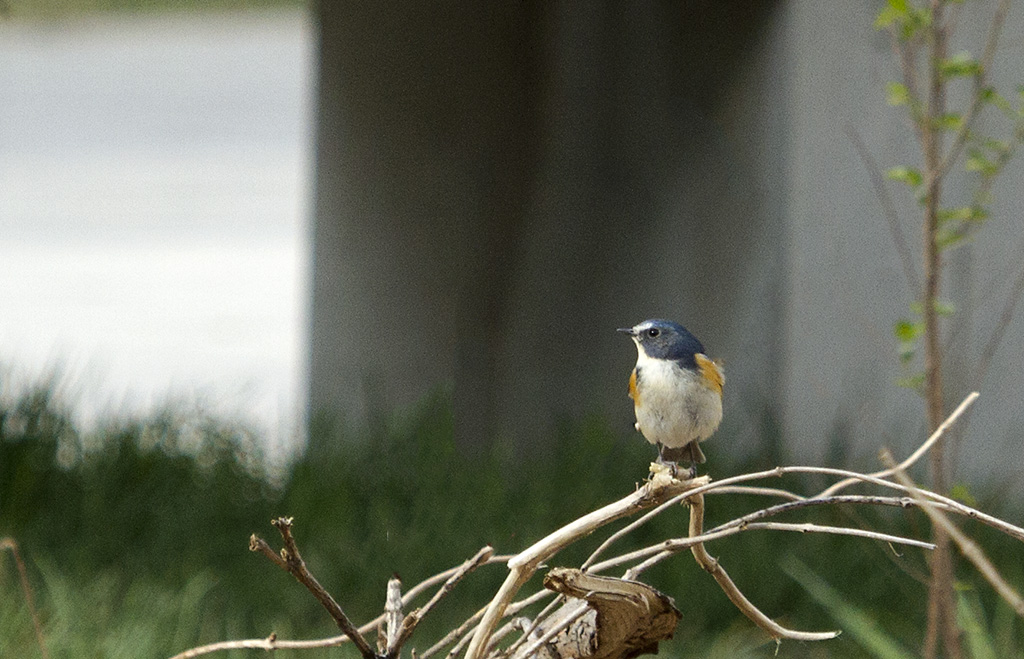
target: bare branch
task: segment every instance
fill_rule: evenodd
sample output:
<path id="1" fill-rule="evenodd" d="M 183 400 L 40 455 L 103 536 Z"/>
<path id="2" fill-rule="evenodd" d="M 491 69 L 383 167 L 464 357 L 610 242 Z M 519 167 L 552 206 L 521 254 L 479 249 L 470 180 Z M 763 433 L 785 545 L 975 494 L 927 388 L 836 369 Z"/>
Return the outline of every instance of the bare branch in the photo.
<path id="1" fill-rule="evenodd" d="M 854 528 L 826 526 L 810 524 L 762 523 L 754 521 L 799 508 L 811 506 L 848 504 L 884 505 L 904 508 L 916 505 L 913 499 L 907 498 L 856 495 L 845 495 L 822 499 L 808 499 L 779 505 L 757 511 L 725 523 L 698 536 L 671 539 L 612 558 L 591 567 L 591 572 L 602 572 L 610 568 L 640 559 L 649 558 L 629 569 L 623 578 L 634 579 L 650 567 L 681 551 L 701 542 L 708 542 L 751 530 L 777 530 L 801 532 L 818 532 L 865 537 L 895 544 L 906 544 L 932 550 L 933 544 L 913 539 Z M 936 503 L 938 507 L 946 508 L 942 503 Z"/>
<path id="2" fill-rule="evenodd" d="M 407 641 L 419 623 L 441 599 L 449 593 L 464 577 L 482 564 L 493 555 L 493 547 L 485 546 L 455 571 L 424 606 L 413 611 L 401 621 L 400 628 L 393 640 L 389 632 L 388 650 L 387 655 L 389 659 L 397 658 L 402 647 Z"/>
<path id="3" fill-rule="evenodd" d="M 931 520 L 934 525 L 940 526 L 957 545 L 963 555 L 972 562 L 985 579 L 991 584 L 996 591 L 1014 610 L 1018 616 L 1024 618 L 1024 601 L 1014 588 L 1005 581 L 978 545 L 964 534 L 959 528 L 934 505 L 913 482 L 908 475 L 896 466 L 891 454 L 887 449 L 883 449 L 881 456 L 882 462 L 894 468 L 894 477 L 905 486 Z"/>
<path id="4" fill-rule="evenodd" d="M 765 496 L 772 496 L 795 501 L 805 500 L 807 497 L 796 494 L 787 490 L 775 488 L 744 486 L 725 486 L 707 491 L 708 494 L 745 494 Z"/>
<path id="5" fill-rule="evenodd" d="M 403 596 L 402 601 L 404 606 L 408 606 L 413 599 L 431 587 L 444 582 L 462 569 L 465 564 L 453 567 L 438 573 L 429 577 L 407 591 Z M 506 564 L 515 555 L 507 554 L 502 555 L 492 555 L 481 561 L 478 565 Z"/>
<path id="6" fill-rule="evenodd" d="M 730 486 L 734 483 L 798 473 L 821 474 L 847 478 L 891 489 L 906 492 L 907 487 L 873 476 L 840 469 L 805 466 L 791 466 L 736 476 L 696 488 L 692 493 L 685 493 L 672 499 L 639 520 L 645 520 L 665 507 L 673 504 L 686 497 L 709 492 L 718 487 Z M 862 503 L 899 506 L 917 505 L 910 498 L 866 497 L 851 495 L 823 497 L 819 495 L 813 498 L 785 503 L 752 513 L 722 525 L 713 530 L 715 534 L 763 517 L 806 506 L 839 503 Z M 920 490 L 923 494 L 946 510 L 969 517 L 994 528 L 1024 542 L 1024 529 L 951 499 L 926 490 Z M 661 550 L 660 544 L 633 552 L 590 566 L 591 571 L 597 572 L 641 558 Z M 712 539 L 710 532 L 703 537 L 705 541 Z M 629 526 L 635 528 L 636 523 Z"/>
<path id="7" fill-rule="evenodd" d="M 281 649 L 312 649 L 341 646 L 349 642 L 349 636 L 339 636 L 323 639 L 294 641 L 278 640 L 276 634 L 272 634 L 264 639 L 250 639 L 218 642 L 193 648 L 175 655 L 169 659 L 191 659 L 221 651 L 244 649 L 260 649 L 270 651 Z"/>
<path id="8" fill-rule="evenodd" d="M 648 509 L 647 513 L 609 537 L 585 563 L 590 572 L 570 569 L 579 583 L 601 580 L 612 583 L 608 597 L 619 596 L 621 584 L 643 585 L 595 574 L 614 566 L 638 561 L 623 575 L 630 581 L 654 564 L 689 549 L 700 567 L 708 571 L 738 609 L 776 640 L 784 638 L 818 641 L 834 637 L 838 632 L 807 632 L 788 629 L 773 621 L 746 598 L 715 558 L 706 553 L 705 543 L 753 530 L 840 534 L 931 549 L 933 543 L 865 529 L 762 520 L 797 509 L 830 505 L 926 506 L 936 514 L 953 513 L 969 516 L 1024 542 L 1024 530 L 944 496 L 885 478 L 916 462 L 939 438 L 935 433 L 899 467 L 889 465 L 884 472 L 869 474 L 823 467 L 793 466 L 734 476 L 713 483 L 708 477 L 679 482 L 666 473 L 653 470 L 651 480 L 632 494 L 584 516 L 550 534 L 516 556 L 494 557 L 489 546 L 461 565 L 428 578 L 402 596 L 397 578 L 389 582 L 386 612 L 362 629 L 371 629 L 387 619 L 380 655 L 396 659 L 421 619 L 469 573 L 478 566 L 498 562 L 508 563 L 508 574 L 497 594 L 482 608 L 421 655 L 426 659 L 454 643 L 447 657 L 459 656 L 468 644 L 467 657 L 502 657 L 569 656 L 547 652 L 559 642 L 597 624 L 597 618 L 577 618 L 599 610 L 601 591 L 585 592 L 581 598 L 590 602 L 589 608 L 558 598 L 532 619 L 516 619 L 499 627 L 499 621 L 552 594 L 543 590 L 513 602 L 520 589 L 550 557 L 606 524 Z M 682 503 L 690 503 L 689 536 L 671 539 L 597 563 L 595 558 L 613 542 L 669 508 Z M 910 494 L 906 496 L 820 494 L 812 499 L 783 489 L 742 485 L 753 480 L 781 477 L 790 474 L 823 474 L 840 480 L 826 492 L 834 492 L 855 481 Z M 708 531 L 703 531 L 704 493 L 748 494 L 778 497 L 786 500 L 731 520 Z M 274 637 L 222 643 L 189 650 L 173 659 L 186 659 L 219 650 L 243 648 L 267 649 L 328 647 L 345 643 L 349 635 L 313 641 L 279 641 Z M 286 546 L 278 556 L 267 543 L 253 536 L 249 545 L 292 574 L 302 562 L 290 532 L 291 519 L 275 520 Z M 415 594 L 444 581 L 426 604 L 403 618 L 402 610 Z M 495 650 L 500 638 L 516 630 L 522 633 L 510 646 Z M 947 427 L 974 401 L 974 393 L 942 424 Z M 547 639 L 559 639 L 554 646 L 545 645 Z M 359 629 L 355 635 L 365 643 Z"/>
<path id="9" fill-rule="evenodd" d="M 974 390 L 960 404 L 935 430 L 921 446 L 898 466 L 898 470 L 905 470 L 915 463 L 936 443 L 956 420 L 973 404 L 980 394 Z M 850 485 L 864 479 L 855 477 L 851 477 L 832 485 L 820 493 L 817 497 L 825 497 L 833 494 Z M 896 472 L 888 469 L 869 475 L 878 478 L 885 478 Z"/>
<path id="10" fill-rule="evenodd" d="M 258 552 L 262 554 L 280 568 L 286 571 L 288 570 L 287 562 L 277 553 L 276 554 L 267 542 L 253 533 L 250 537 L 249 549 L 254 552 Z"/>
<path id="11" fill-rule="evenodd" d="M 728 597 L 739 610 L 774 639 L 788 638 L 807 641 L 831 639 L 838 635 L 840 631 L 818 632 L 803 632 L 783 627 L 764 614 L 745 597 L 716 559 L 710 556 L 701 541 L 690 547 L 693 555 L 698 564 L 713 577 Z M 699 494 L 690 498 L 690 537 L 696 537 L 702 535 L 704 503 L 703 495 Z"/>
<path id="12" fill-rule="evenodd" d="M 589 608 L 586 603 L 580 603 L 576 608 L 557 624 L 546 630 L 544 634 L 532 642 L 524 649 L 520 652 L 520 656 L 528 657 L 533 655 L 539 648 L 552 640 L 557 634 L 565 629 L 588 612 Z M 524 638 L 529 637 L 524 633 Z"/>
<path id="13" fill-rule="evenodd" d="M 440 651 L 444 648 L 462 638 L 477 621 L 482 617 L 486 607 L 483 607 L 475 614 L 465 621 L 458 627 L 452 630 L 440 640 L 430 647 L 420 655 L 421 659 L 427 659 Z"/>
<path id="14" fill-rule="evenodd" d="M 912 291 L 919 290 L 920 284 L 914 266 L 914 261 L 907 243 L 906 237 L 900 225 L 899 216 L 880 169 L 858 133 L 852 124 L 847 124 L 845 130 L 868 174 L 872 187 L 881 207 L 903 270 L 908 288 Z"/>
<path id="15" fill-rule="evenodd" d="M 755 522 L 738 527 L 734 526 L 722 529 L 706 532 L 699 536 L 666 540 L 658 544 L 631 553 L 627 556 L 622 556 L 606 561 L 607 566 L 630 561 L 648 554 L 653 556 L 628 570 L 624 578 L 635 578 L 651 567 L 679 552 L 697 545 L 741 533 L 756 530 L 771 530 L 804 533 L 821 533 L 862 537 L 892 544 L 902 544 L 930 550 L 934 548 L 934 543 L 910 538 L 850 527 L 840 527 L 807 523 L 761 522 Z"/>
<path id="16" fill-rule="evenodd" d="M 513 656 L 520 645 L 528 640 L 534 632 L 551 612 L 558 606 L 565 602 L 565 595 L 559 594 L 540 611 L 528 625 L 524 626 L 522 636 L 506 649 L 506 655 Z"/>
<path id="17" fill-rule="evenodd" d="M 495 556 L 484 547 L 474 558 L 460 566 L 443 571 L 424 580 L 406 592 L 401 598 L 401 605 L 406 606 L 417 596 L 433 585 L 446 581 L 451 581 L 453 576 L 461 574 L 455 582 L 461 579 L 466 573 L 467 564 L 472 563 L 471 570 L 481 565 L 507 562 L 510 556 L 506 555 Z M 282 648 L 331 647 L 344 644 L 350 636 L 346 630 L 346 635 L 313 641 L 283 641 L 275 640 L 275 647 Z M 265 541 L 254 534 L 250 539 L 250 550 L 258 551 L 286 571 L 290 571 L 288 564 L 282 557 L 275 553 Z M 238 647 L 267 649 L 267 639 L 250 639 L 239 642 L 247 645 L 233 646 L 226 646 L 215 644 L 203 648 L 203 654 Z M 365 644 L 365 640 L 361 635 L 379 627 L 385 620 L 386 612 L 354 631 Z M 429 605 L 431 609 L 440 597 L 435 593 L 435 597 Z M 420 611 L 417 623 L 430 608 L 423 607 L 427 610 Z M 411 630 L 404 637 L 403 643 L 407 640 Z"/>
<path id="18" fill-rule="evenodd" d="M 322 587 L 305 565 L 291 532 L 292 518 L 281 517 L 271 521 L 280 533 L 285 546 L 281 551 L 279 559 L 271 558 L 275 563 L 287 571 L 308 589 L 327 611 L 346 635 L 351 639 L 365 659 L 376 659 L 377 655 L 330 594 Z M 259 551 L 270 557 L 264 548 L 265 542 L 260 543 L 260 539 L 250 537 L 250 550 Z"/>
<path id="19" fill-rule="evenodd" d="M 403 617 L 401 595 L 401 581 L 396 574 L 388 582 L 386 590 L 385 613 L 383 647 L 378 641 L 378 649 L 381 654 L 386 653 L 389 658 L 397 654 L 396 646 L 400 647 L 398 643 L 403 625 Z"/>
<path id="20" fill-rule="evenodd" d="M 1024 293 L 1024 267 L 1022 267 L 1006 299 L 998 321 L 983 349 L 978 361 L 978 365 L 972 376 L 974 386 L 978 388 L 986 374 L 997 349 L 1001 343 L 1006 330 L 1012 321 L 1016 306 Z"/>
<path id="21" fill-rule="evenodd" d="M 974 78 L 973 100 L 959 128 L 954 136 L 953 141 L 938 167 L 937 176 L 941 177 L 945 175 L 959 156 L 969 137 L 984 102 L 984 90 L 989 76 L 997 45 L 1010 5 L 1009 0 L 1001 0 L 995 11 L 986 40 L 978 74 Z"/>
<path id="22" fill-rule="evenodd" d="M 476 629 L 475 625 L 480 621 L 487 609 L 486 605 L 472 616 L 421 655 L 421 659 L 426 659 L 461 637 L 462 641 L 447 655 L 451 657 L 456 656 L 469 641 L 471 636 L 462 637 L 468 631 Z M 523 609 L 553 594 L 549 591 L 542 590 L 524 599 L 509 605 L 506 611 L 506 615 L 514 615 Z"/>
<path id="23" fill-rule="evenodd" d="M 492 633 L 514 596 L 535 572 L 540 563 L 581 537 L 588 535 L 603 525 L 661 503 L 680 493 L 708 482 L 707 477 L 684 481 L 676 480 L 666 473 L 659 473 L 632 494 L 580 518 L 544 538 L 522 552 L 508 562 L 510 573 L 489 605 L 470 643 L 467 653 L 467 659 L 483 659 Z"/>
<path id="24" fill-rule="evenodd" d="M 35 605 L 32 590 L 28 578 L 27 568 L 19 552 L 18 545 L 12 537 L 0 538 L 0 552 L 5 549 L 10 551 L 14 560 L 19 576 L 20 583 L 33 625 L 41 656 L 45 659 L 50 659 L 45 642 L 39 617 Z"/>
<path id="25" fill-rule="evenodd" d="M 952 499 L 924 489 L 918 490 L 931 501 L 943 504 L 952 511 L 979 521 L 1019 540 L 1024 541 L 1024 528 L 1018 527 L 1005 521 L 982 512 Z M 908 488 L 900 484 L 881 479 L 870 475 L 860 474 L 846 470 L 821 467 L 805 467 L 793 467 L 777 468 L 783 473 L 812 473 L 841 476 L 846 476 L 891 489 L 907 492 Z"/>

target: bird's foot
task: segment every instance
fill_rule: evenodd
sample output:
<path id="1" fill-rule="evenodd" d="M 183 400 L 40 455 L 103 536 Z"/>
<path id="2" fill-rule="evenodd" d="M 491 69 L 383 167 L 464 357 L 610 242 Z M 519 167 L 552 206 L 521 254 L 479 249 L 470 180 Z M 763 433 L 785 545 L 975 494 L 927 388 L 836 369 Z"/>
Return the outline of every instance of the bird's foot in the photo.
<path id="1" fill-rule="evenodd" d="M 652 473 L 657 473 L 666 472 L 673 478 L 679 480 L 693 480 L 697 475 L 697 464 L 692 462 L 686 470 L 682 469 L 677 462 L 665 459 L 659 454 L 656 460 L 651 466 Z"/>
<path id="2" fill-rule="evenodd" d="M 650 463 L 649 468 L 651 479 L 659 477 L 666 477 L 676 480 L 676 472 L 675 465 L 669 464 L 661 460 L 657 460 L 654 462 Z"/>
<path id="3" fill-rule="evenodd" d="M 672 477 L 681 480 L 691 480 L 697 477 L 697 465 L 704 461 L 704 456 L 696 442 L 692 442 L 684 446 L 671 448 L 659 443 L 658 448 L 657 464 L 666 466 L 670 471 Z M 679 462 L 688 465 L 685 473 L 679 466 Z"/>

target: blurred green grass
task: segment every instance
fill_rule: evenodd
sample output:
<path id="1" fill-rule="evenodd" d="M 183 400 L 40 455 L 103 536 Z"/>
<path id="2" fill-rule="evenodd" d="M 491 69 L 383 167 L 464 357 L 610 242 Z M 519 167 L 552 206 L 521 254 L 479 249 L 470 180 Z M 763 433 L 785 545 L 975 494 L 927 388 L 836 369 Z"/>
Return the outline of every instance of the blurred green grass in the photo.
<path id="1" fill-rule="evenodd" d="M 0 535 L 16 539 L 26 563 L 52 657 L 162 657 L 205 642 L 252 637 L 310 638 L 337 634 L 334 624 L 300 585 L 246 547 L 252 531 L 279 547 L 271 517 L 294 515 L 296 538 L 311 569 L 358 624 L 381 612 L 386 581 L 397 570 L 407 587 L 460 562 L 489 542 L 501 553 L 515 552 L 569 521 L 631 491 L 645 475 L 652 448 L 635 437 L 618 437 L 597 417 L 565 424 L 551 439 L 545 456 L 514 460 L 506 449 L 470 457 L 456 449 L 449 396 L 441 391 L 361 436 L 348 436 L 316 423 L 342 447 L 332 458 L 300 458 L 282 471 L 267 467 L 260 438 L 241 423 L 178 404 L 136 419 L 107 418 L 95 431 L 83 432 L 52 379 L 13 393 L 0 378 Z M 917 649 L 924 621 L 926 587 L 914 577 L 926 572 L 923 553 L 853 538 L 751 532 L 709 546 L 748 597 L 780 622 L 801 629 L 847 629 L 838 640 L 820 644 L 783 643 L 779 657 L 886 657 L 885 648 Z M 711 579 L 683 554 L 647 573 L 646 580 L 673 597 L 684 616 L 674 640 L 663 645 L 663 657 L 772 657 L 776 648 L 734 609 Z M 1022 625 L 963 564 L 961 614 L 974 656 L 1021 656 Z M 425 622 L 411 643 L 421 650 L 485 603 L 502 580 L 504 568 L 490 565 L 471 575 Z M 10 557 L 0 553 L 0 657 L 39 656 L 29 616 Z M 913 510 L 812 510 L 788 519 L 870 527 L 923 537 L 928 527 Z M 708 469 L 719 477 L 772 467 L 781 460 L 777 427 L 765 413 L 763 454 L 740 461 L 712 452 Z M 1020 545 L 982 527 L 965 524 L 1013 584 L 1024 584 Z M 686 511 L 663 515 L 615 548 L 624 550 L 686 533 Z M 761 497 L 723 495 L 708 498 L 707 527 L 766 505 Z M 599 534 L 558 556 L 554 564 L 577 565 L 605 537 Z M 1020 520 L 1020 510 L 992 494 L 974 493 L 988 512 Z M 277 656 L 332 657 L 356 656 L 346 648 Z M 812 492 L 816 483 L 795 478 L 769 484 Z M 214 655 L 236 657 L 263 656 L 254 651 Z"/>

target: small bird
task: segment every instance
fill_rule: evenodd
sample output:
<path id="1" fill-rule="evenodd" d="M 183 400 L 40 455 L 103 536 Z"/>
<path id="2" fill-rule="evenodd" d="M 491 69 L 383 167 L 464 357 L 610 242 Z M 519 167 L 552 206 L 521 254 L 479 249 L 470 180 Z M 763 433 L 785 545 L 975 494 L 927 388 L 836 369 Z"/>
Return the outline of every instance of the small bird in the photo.
<path id="1" fill-rule="evenodd" d="M 649 319 L 633 327 L 617 329 L 632 337 L 638 352 L 638 359 L 629 381 L 629 395 L 633 400 L 636 419 L 635 427 L 651 443 L 657 445 L 659 452 L 657 463 L 669 466 L 675 476 L 680 459 L 689 461 L 689 478 L 696 476 L 697 464 L 706 462 L 699 445 L 716 431 L 722 418 L 722 392 L 725 378 L 722 366 L 708 358 L 699 340 L 678 323 L 661 319 Z"/>

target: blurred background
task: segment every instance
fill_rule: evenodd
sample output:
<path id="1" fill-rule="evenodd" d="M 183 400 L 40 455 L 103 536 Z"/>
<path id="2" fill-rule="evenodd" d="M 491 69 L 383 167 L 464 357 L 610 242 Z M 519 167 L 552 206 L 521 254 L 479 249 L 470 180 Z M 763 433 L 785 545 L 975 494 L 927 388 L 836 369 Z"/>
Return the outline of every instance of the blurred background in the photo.
<path id="1" fill-rule="evenodd" d="M 871 176 L 917 161 L 912 128 L 886 100 L 886 82 L 899 76 L 887 35 L 873 26 L 884 2 L 861 0 L 823 8 L 802 2 L 518 3 L 308 3 L 295 0 L 0 0 L 0 536 L 15 540 L 25 560 L 50 657 L 160 657 L 206 642 L 246 637 L 316 638 L 336 631 L 306 591 L 246 547 L 254 530 L 276 545 L 270 517 L 293 514 L 305 560 L 358 624 L 380 612 L 387 578 L 399 570 L 407 586 L 465 559 L 485 543 L 513 553 L 556 527 L 632 490 L 654 453 L 633 431 L 626 383 L 636 351 L 615 329 L 653 316 L 680 320 L 727 366 L 725 422 L 706 450 L 713 477 L 793 463 L 875 470 L 880 446 L 906 456 L 926 435 L 922 400 L 910 386 L 919 362 L 900 359 L 899 321 L 912 316 L 915 296 Z M 970 242 L 949 253 L 944 292 L 955 312 L 945 320 L 948 408 L 976 387 L 983 395 L 955 442 L 957 495 L 1018 523 L 1024 491 L 1024 324 L 1014 317 L 1023 252 L 1021 164 L 1012 160 L 992 190 L 990 218 Z M 925 557 L 872 544 L 802 537 L 735 538 L 713 548 L 750 599 L 794 628 L 844 628 L 841 639 L 821 646 L 783 645 L 779 656 L 915 656 L 925 615 Z M 664 656 L 767 657 L 777 652 L 683 555 L 650 573 L 652 583 L 675 598 L 685 618 Z M 973 656 L 1020 656 L 1022 623 L 961 565 L 961 612 Z M 42 656 L 11 553 L 0 553 L 0 656 Z M 412 644 L 421 650 L 484 603 L 504 575 L 493 567 L 474 575 L 426 624 Z M 997 50 L 993 83 L 1010 94 L 1022 81 L 1024 10 L 1013 8 Z M 807 519 L 924 535 L 928 525 L 911 513 L 819 511 Z M 980 50 L 995 3 L 981 0 L 960 8 L 954 50 Z M 1018 544 L 970 527 L 1012 583 L 1023 583 Z M 919 217 L 911 195 L 891 187 L 909 253 L 920 253 Z M 709 502 L 709 525 L 755 509 L 764 500 L 726 497 Z M 685 517 L 666 517 L 632 539 L 635 547 L 686 531 Z M 971 190 L 970 173 L 946 187 L 951 199 Z M 983 115 L 981 129 L 1005 134 L 1001 117 Z M 783 485 L 809 492 L 825 483 L 794 478 Z M 583 546 L 558 559 L 566 566 L 587 556 Z M 951 87 L 951 102 L 963 101 L 968 87 Z M 351 656 L 338 648 L 300 656 Z"/>

